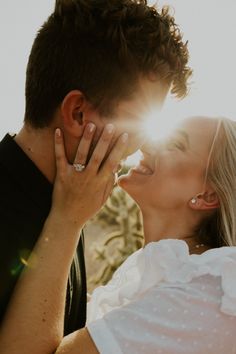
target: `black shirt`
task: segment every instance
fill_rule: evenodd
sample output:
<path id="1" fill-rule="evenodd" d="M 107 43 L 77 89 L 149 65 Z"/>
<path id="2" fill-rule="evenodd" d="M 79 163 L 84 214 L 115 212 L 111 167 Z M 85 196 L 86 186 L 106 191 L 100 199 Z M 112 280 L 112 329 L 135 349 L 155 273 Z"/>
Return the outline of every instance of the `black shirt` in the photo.
<path id="1" fill-rule="evenodd" d="M 32 162 L 8 133 L 0 143 L 0 322 L 3 317 L 10 298 L 17 280 L 24 266 L 24 261 L 31 252 L 42 230 L 45 221 L 50 211 L 53 186 Z M 65 335 L 85 326 L 86 316 L 86 281 L 84 257 L 83 242 L 83 235 L 82 235 L 72 264 L 68 283 L 65 316 Z"/>

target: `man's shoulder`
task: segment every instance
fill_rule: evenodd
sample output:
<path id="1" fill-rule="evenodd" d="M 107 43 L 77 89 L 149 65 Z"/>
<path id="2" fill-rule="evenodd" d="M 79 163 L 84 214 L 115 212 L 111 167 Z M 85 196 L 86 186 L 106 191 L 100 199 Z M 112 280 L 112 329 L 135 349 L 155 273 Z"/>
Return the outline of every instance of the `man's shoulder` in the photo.
<path id="1" fill-rule="evenodd" d="M 13 183 L 12 173 L 11 172 L 10 165 L 14 165 L 15 161 L 17 157 L 15 153 L 15 144 L 13 138 L 10 134 L 6 134 L 4 138 L 0 141 L 0 191 L 4 191 L 7 187 L 8 186 L 10 187 Z M 15 170 L 16 174 L 17 176 L 17 170 L 16 172 Z"/>
<path id="2" fill-rule="evenodd" d="M 14 141 L 14 136 L 16 135 L 12 135 L 8 133 L 1 139 L 0 144 L 0 161 L 4 162 L 7 158 L 7 155 L 13 151 L 13 153 L 16 146 L 16 144 Z"/>

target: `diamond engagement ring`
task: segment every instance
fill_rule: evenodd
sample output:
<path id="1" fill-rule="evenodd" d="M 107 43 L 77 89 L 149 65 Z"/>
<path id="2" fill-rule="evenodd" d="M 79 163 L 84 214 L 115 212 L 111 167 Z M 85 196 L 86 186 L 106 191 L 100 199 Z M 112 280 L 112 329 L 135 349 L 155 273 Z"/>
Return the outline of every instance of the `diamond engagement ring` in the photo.
<path id="1" fill-rule="evenodd" d="M 82 164 L 78 163 L 74 163 L 73 165 L 76 171 L 78 172 L 82 172 L 85 168 L 86 166 Z"/>

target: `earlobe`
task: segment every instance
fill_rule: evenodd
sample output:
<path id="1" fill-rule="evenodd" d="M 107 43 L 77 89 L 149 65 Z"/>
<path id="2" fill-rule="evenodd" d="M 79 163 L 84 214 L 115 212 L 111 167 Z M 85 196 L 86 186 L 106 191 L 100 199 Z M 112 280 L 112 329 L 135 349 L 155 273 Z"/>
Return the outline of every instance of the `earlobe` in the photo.
<path id="1" fill-rule="evenodd" d="M 189 205 L 192 209 L 199 210 L 213 210 L 219 208 L 220 206 L 219 200 L 217 195 L 215 192 L 209 193 L 205 192 L 207 193 L 203 193 L 199 194 L 190 200 Z"/>
<path id="2" fill-rule="evenodd" d="M 198 210 L 199 208 L 199 201 L 197 196 L 195 197 L 194 197 L 190 200 L 188 204 L 191 209 Z"/>
<path id="3" fill-rule="evenodd" d="M 196 196 L 195 198 L 192 198 L 190 202 L 191 202 L 192 205 L 196 205 L 197 201 L 197 200 Z"/>

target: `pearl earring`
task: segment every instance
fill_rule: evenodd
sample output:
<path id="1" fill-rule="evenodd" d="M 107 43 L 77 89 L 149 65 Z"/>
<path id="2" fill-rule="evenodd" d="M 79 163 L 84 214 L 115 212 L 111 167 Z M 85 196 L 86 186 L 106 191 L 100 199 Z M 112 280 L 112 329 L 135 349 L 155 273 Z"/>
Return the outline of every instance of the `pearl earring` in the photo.
<path id="1" fill-rule="evenodd" d="M 197 199 L 195 198 L 194 197 L 191 201 L 192 204 L 196 204 L 197 203 Z"/>

